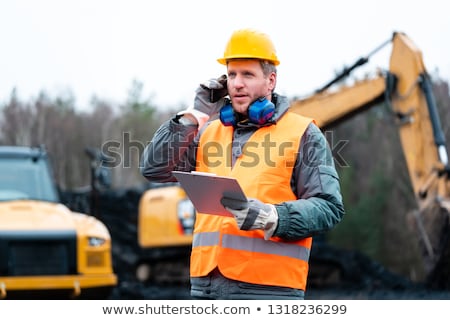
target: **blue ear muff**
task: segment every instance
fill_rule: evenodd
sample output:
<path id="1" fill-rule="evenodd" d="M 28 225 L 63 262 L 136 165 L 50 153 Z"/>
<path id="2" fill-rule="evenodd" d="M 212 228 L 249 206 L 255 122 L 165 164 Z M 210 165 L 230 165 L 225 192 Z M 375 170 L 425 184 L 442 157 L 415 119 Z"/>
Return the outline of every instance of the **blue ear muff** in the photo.
<path id="1" fill-rule="evenodd" d="M 275 107 L 273 103 L 265 98 L 265 97 L 261 98 L 260 98 L 251 104 L 248 110 L 248 116 L 250 121 L 257 124 L 264 124 L 268 122 L 272 117 L 273 116 L 275 111 Z"/>
<path id="2" fill-rule="evenodd" d="M 219 114 L 222 124 L 226 126 L 235 126 L 237 122 L 237 116 L 232 106 L 231 101 L 227 99 L 225 104 L 220 110 L 220 114 Z"/>
<path id="3" fill-rule="evenodd" d="M 249 121 L 256 124 L 264 124 L 268 122 L 272 117 L 275 111 L 275 105 L 264 97 L 258 99 L 251 104 L 248 109 L 248 113 Z M 238 123 L 238 118 L 232 106 L 231 101 L 227 99 L 226 103 L 220 110 L 220 119 L 222 123 L 226 126 L 234 126 Z"/>

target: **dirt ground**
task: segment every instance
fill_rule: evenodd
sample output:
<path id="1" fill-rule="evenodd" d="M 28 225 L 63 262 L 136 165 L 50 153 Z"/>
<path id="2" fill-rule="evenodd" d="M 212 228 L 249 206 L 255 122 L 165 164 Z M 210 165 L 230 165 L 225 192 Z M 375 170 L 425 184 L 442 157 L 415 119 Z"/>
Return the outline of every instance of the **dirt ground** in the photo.
<path id="1" fill-rule="evenodd" d="M 409 300 L 450 300 L 450 291 L 441 291 L 429 290 L 424 288 L 408 289 L 400 289 L 396 290 L 390 289 L 348 289 L 330 288 L 328 289 L 311 289 L 307 290 L 305 300 Z M 122 283 L 112 292 L 111 299 L 117 300 L 138 300 L 142 299 L 159 300 L 190 300 L 189 289 L 189 285 L 147 285 L 136 283 Z"/>

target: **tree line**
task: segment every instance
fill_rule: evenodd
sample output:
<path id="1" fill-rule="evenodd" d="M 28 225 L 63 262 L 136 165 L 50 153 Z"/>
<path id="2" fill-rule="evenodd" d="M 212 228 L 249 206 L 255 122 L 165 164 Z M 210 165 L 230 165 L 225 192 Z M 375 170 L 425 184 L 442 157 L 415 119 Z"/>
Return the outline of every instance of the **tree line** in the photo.
<path id="1" fill-rule="evenodd" d="M 173 110 L 161 111 L 152 103 L 151 99 L 142 96 L 143 83 L 137 81 L 133 81 L 125 102 L 118 106 L 94 97 L 91 102 L 91 107 L 89 111 L 77 110 L 74 97 L 62 97 L 50 98 L 45 92 L 41 92 L 34 101 L 22 101 L 13 89 L 9 101 L 0 106 L 0 145 L 44 146 L 49 154 L 51 159 L 56 181 L 60 188 L 69 190 L 83 188 L 90 185 L 90 160 L 86 153 L 86 148 L 95 148 L 111 156 L 105 161 L 112 173 L 112 188 L 125 188 L 139 185 L 145 182 L 138 170 L 139 157 L 145 145 L 161 122 L 172 115 Z"/>

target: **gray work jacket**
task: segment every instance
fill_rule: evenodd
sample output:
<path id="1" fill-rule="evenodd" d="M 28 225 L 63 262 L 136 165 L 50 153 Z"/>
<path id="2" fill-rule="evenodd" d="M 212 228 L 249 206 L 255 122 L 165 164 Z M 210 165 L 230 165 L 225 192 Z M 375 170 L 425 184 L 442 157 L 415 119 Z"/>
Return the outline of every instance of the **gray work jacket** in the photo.
<path id="1" fill-rule="evenodd" d="M 344 216 L 344 208 L 338 177 L 330 148 L 323 134 L 315 124 L 311 123 L 303 134 L 296 162 L 291 179 L 291 187 L 298 200 L 275 204 L 279 216 L 278 227 L 273 235 L 288 240 L 295 240 L 320 234 L 333 228 Z M 178 122 L 178 115 L 161 125 L 150 142 L 145 148 L 141 160 L 140 168 L 142 175 L 152 182 L 175 182 L 176 180 L 170 173 L 174 170 L 188 171 L 195 170 L 195 153 L 202 131 L 199 132 L 196 125 L 184 125 Z M 262 126 L 245 122 L 239 124 L 234 128 L 233 139 L 232 164 L 240 156 L 246 142 L 253 133 Z M 272 100 L 277 108 L 272 121 L 278 120 L 289 109 L 289 102 L 286 97 L 274 94 Z M 211 288 L 196 293 L 196 297 L 216 297 L 206 292 L 211 292 Z M 269 299 L 268 294 L 275 297 L 273 289 L 259 291 L 263 297 Z M 196 281 L 191 281 L 194 290 Z M 226 298 L 219 294 L 217 298 Z"/>

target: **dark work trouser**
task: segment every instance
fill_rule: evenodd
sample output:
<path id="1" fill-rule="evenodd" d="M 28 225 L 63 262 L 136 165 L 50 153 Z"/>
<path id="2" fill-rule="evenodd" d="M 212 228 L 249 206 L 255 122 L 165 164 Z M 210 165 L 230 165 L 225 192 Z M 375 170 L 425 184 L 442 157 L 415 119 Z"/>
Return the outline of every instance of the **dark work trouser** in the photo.
<path id="1" fill-rule="evenodd" d="M 304 300 L 304 290 L 274 286 L 259 285 L 241 282 L 226 278 L 215 268 L 208 276 L 202 277 L 191 278 L 191 295 L 193 299 L 245 300 Z"/>

